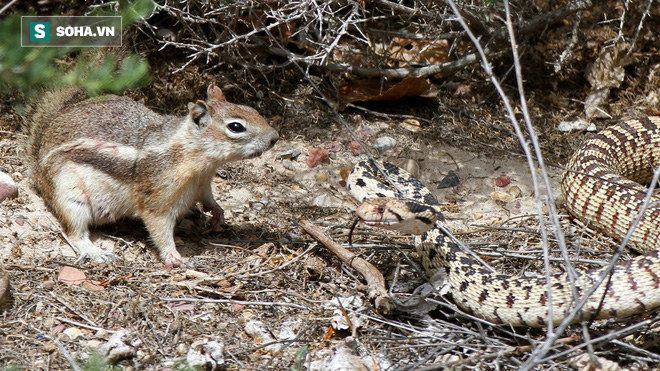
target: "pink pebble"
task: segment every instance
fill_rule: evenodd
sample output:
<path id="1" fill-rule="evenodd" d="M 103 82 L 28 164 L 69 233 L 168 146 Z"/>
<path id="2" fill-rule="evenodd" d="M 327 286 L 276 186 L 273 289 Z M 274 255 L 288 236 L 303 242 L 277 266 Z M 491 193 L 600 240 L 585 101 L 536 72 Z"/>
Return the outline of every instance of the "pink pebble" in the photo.
<path id="1" fill-rule="evenodd" d="M 363 149 L 358 142 L 354 140 L 355 141 L 351 141 L 349 145 L 349 148 L 353 156 L 358 156 L 358 155 L 363 153 L 364 151 Z"/>
<path id="2" fill-rule="evenodd" d="M 308 155 L 306 163 L 309 168 L 313 168 L 322 162 L 329 160 L 329 151 L 323 148 L 318 148 L 310 147 L 308 150 Z"/>
<path id="3" fill-rule="evenodd" d="M 510 177 L 506 175 L 502 175 L 498 177 L 497 177 L 495 181 L 495 185 L 498 187 L 504 187 L 510 184 Z"/>

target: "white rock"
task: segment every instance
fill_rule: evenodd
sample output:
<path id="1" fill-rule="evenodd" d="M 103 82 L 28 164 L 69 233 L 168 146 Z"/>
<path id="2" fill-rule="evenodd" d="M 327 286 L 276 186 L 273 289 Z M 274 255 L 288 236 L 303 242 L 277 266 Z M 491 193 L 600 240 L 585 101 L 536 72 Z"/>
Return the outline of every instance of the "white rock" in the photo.
<path id="1" fill-rule="evenodd" d="M 113 334 L 109 340 L 96 348 L 97 352 L 112 361 L 116 361 L 136 356 L 136 349 L 132 346 L 125 343 L 123 339 L 129 335 L 129 330 L 122 329 Z"/>
<path id="2" fill-rule="evenodd" d="M 278 339 L 283 340 L 293 340 L 297 338 L 297 331 L 301 324 L 301 320 L 299 318 L 298 320 L 288 321 L 283 322 L 281 326 L 279 336 L 278 334 Z"/>
<path id="3" fill-rule="evenodd" d="M 295 148 L 294 149 L 290 149 L 279 153 L 276 155 L 276 159 L 295 159 L 303 152 L 299 149 Z"/>
<path id="4" fill-rule="evenodd" d="M 193 343 L 187 353 L 186 359 L 189 366 L 195 369 L 217 370 L 225 363 L 224 354 L 224 343 L 213 340 L 204 339 Z"/>
<path id="5" fill-rule="evenodd" d="M 0 201 L 9 198 L 16 198 L 18 195 L 18 188 L 15 182 L 11 176 L 3 172 L 0 172 Z"/>
<path id="6" fill-rule="evenodd" d="M 380 152 L 384 152 L 389 150 L 396 146 L 397 143 L 395 139 L 391 137 L 387 136 L 376 138 L 373 144 L 374 149 Z"/>
<path id="7" fill-rule="evenodd" d="M 330 196 L 327 194 L 323 194 L 318 196 L 313 200 L 313 205 L 319 207 L 328 207 L 330 203 Z"/>
<path id="8" fill-rule="evenodd" d="M 321 368 L 326 371 L 369 371 L 369 367 L 364 364 L 369 361 L 374 362 L 368 357 L 362 358 L 356 354 L 355 350 L 345 344 L 341 344 L 329 360 L 325 360 Z"/>
<path id="9" fill-rule="evenodd" d="M 590 123 L 583 119 L 579 119 L 572 121 L 563 121 L 559 123 L 558 130 L 562 132 L 578 131 L 583 130 L 593 132 L 597 130 L 596 126 L 592 123 Z"/>
<path id="10" fill-rule="evenodd" d="M 292 171 L 295 170 L 295 167 L 292 161 L 288 160 L 283 160 L 282 163 L 282 165 L 285 169 L 292 170 Z"/>
<path id="11" fill-rule="evenodd" d="M 345 330 L 351 328 L 346 318 L 346 311 L 347 313 L 352 325 L 356 328 L 360 328 L 364 322 L 364 318 L 360 313 L 365 312 L 367 309 L 362 300 L 357 296 L 350 296 L 348 297 L 340 297 L 324 302 L 323 306 L 328 309 L 333 309 L 333 316 L 330 321 L 333 327 L 338 330 Z"/>
<path id="12" fill-rule="evenodd" d="M 274 338 L 263 322 L 256 320 L 250 320 L 245 324 L 244 330 L 254 341 L 257 345 L 261 344 L 270 343 L 275 343 L 265 347 L 264 349 L 271 352 L 275 353 L 280 351 L 282 346 L 276 343 Z"/>
<path id="13" fill-rule="evenodd" d="M 64 330 L 63 333 L 69 337 L 70 339 L 75 340 L 84 335 L 84 334 L 79 328 L 73 327 L 71 327 Z"/>

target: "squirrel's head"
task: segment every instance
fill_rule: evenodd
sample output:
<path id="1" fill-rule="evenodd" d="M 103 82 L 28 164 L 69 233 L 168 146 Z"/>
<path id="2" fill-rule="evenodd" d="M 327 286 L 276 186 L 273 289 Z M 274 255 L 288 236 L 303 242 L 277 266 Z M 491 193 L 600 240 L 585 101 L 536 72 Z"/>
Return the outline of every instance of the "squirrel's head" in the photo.
<path id="1" fill-rule="evenodd" d="M 207 89 L 208 97 L 206 101 L 198 100 L 197 102 L 188 104 L 190 123 L 190 129 L 194 136 L 199 139 L 198 143 L 207 154 L 224 162 L 256 157 L 272 147 L 279 138 L 278 134 L 255 109 L 248 107 L 227 102 L 223 92 L 212 83 Z"/>

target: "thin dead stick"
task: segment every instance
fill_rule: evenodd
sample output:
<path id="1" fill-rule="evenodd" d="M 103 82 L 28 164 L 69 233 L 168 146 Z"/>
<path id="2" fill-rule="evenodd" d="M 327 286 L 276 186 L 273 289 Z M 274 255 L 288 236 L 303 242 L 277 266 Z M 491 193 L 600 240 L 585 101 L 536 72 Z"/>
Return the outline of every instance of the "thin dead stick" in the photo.
<path id="1" fill-rule="evenodd" d="M 218 299 L 196 298 L 158 298 L 161 300 L 167 302 L 185 302 L 196 303 L 194 302 L 203 303 L 218 303 L 235 304 L 249 306 L 273 306 L 290 307 L 298 309 L 308 310 L 309 308 L 299 305 L 291 303 L 277 302 L 244 301 L 229 299 Z"/>
<path id="2" fill-rule="evenodd" d="M 74 371 L 82 371 L 82 368 L 78 365 L 76 361 L 61 343 L 57 340 L 54 340 L 55 344 L 64 357 L 69 363 Z"/>
<path id="3" fill-rule="evenodd" d="M 393 305 L 390 299 L 385 285 L 385 281 L 381 272 L 370 263 L 354 254 L 335 242 L 316 226 L 307 220 L 301 220 L 301 227 L 309 234 L 325 246 L 342 260 L 346 264 L 357 270 L 367 281 L 369 297 L 373 299 L 377 309 L 383 313 L 388 313 L 393 309 Z"/>
<path id="4" fill-rule="evenodd" d="M 522 354 L 530 352 L 534 350 L 534 346 L 530 345 L 525 345 L 523 346 L 515 346 L 498 352 L 488 353 L 481 353 L 462 360 L 460 360 L 450 364 L 444 364 L 442 370 L 448 367 L 455 368 L 461 366 L 468 365 L 486 359 L 501 358 L 505 356 L 516 354 Z M 567 344 L 581 340 L 580 336 L 571 336 L 557 339 L 555 344 Z"/>
<path id="5" fill-rule="evenodd" d="M 96 323 L 89 318 L 73 308 L 73 307 L 61 299 L 57 297 L 54 293 L 51 292 L 50 294 L 53 298 L 55 300 L 66 307 L 68 309 L 73 313 L 78 316 L 84 320 L 92 326 L 97 327 L 99 327 Z"/>

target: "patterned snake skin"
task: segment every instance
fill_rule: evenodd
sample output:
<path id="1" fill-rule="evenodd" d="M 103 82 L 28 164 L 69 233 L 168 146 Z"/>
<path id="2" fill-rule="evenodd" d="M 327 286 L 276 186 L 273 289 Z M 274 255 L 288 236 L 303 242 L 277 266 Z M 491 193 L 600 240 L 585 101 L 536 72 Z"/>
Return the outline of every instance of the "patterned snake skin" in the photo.
<path id="1" fill-rule="evenodd" d="M 423 184 L 402 169 L 387 163 L 380 164 L 404 195 L 391 188 L 372 162 L 360 162 L 348 179 L 349 192 L 362 203 L 355 212 L 366 225 L 416 234 L 415 245 L 425 271 L 430 275 L 442 268 L 447 268 L 447 281 L 454 300 L 464 311 L 492 322 L 519 326 L 542 327 L 550 321 L 558 325 L 574 308 L 572 291 L 566 274 L 551 274 L 552 302 L 548 300 L 548 287 L 545 277 L 523 277 L 492 273 L 463 251 L 434 224 L 444 222 L 437 200 Z M 660 117 L 650 117 L 617 124 L 599 133 L 585 143 L 573 156 L 562 179 L 562 189 L 570 212 L 587 223 L 618 239 L 623 239 L 637 214 L 648 190 L 640 184 L 649 184 L 655 167 L 660 164 Z M 610 285 L 601 284 L 580 311 L 583 320 L 623 317 L 652 310 L 660 306 L 660 259 L 658 255 L 660 228 L 660 200 L 655 196 L 629 242 L 632 247 L 646 254 L 629 261 L 618 263 L 614 268 Z M 578 271 L 575 284 L 580 297 L 594 285 L 606 268 Z M 552 319 L 548 314 L 552 304 Z M 603 295 L 602 307 L 598 310 Z"/>

